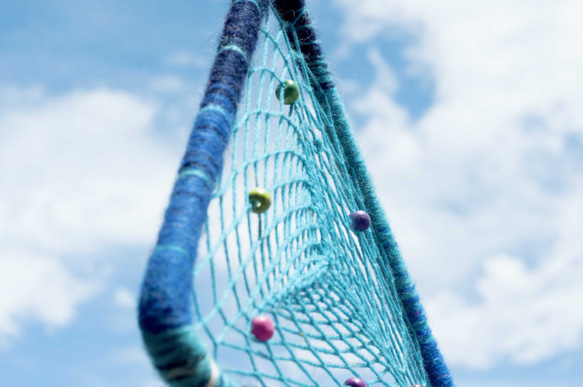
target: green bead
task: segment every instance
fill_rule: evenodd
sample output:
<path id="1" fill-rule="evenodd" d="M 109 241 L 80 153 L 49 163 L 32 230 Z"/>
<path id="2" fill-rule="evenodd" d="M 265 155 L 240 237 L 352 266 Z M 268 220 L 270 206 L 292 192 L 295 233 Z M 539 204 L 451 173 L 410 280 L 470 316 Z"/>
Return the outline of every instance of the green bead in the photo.
<path id="1" fill-rule="evenodd" d="M 271 197 L 270 193 L 266 190 L 262 188 L 254 188 L 249 192 L 248 197 L 249 195 L 249 200 L 252 206 L 251 211 L 258 214 L 262 213 L 268 210 L 271 204 Z"/>
<path id="2" fill-rule="evenodd" d="M 287 105 L 293 104 L 299 98 L 300 92 L 299 86 L 295 82 L 291 80 L 287 80 L 279 84 L 276 89 L 276 97 L 280 100 L 282 92 L 282 86 L 283 88 L 283 103 Z"/>

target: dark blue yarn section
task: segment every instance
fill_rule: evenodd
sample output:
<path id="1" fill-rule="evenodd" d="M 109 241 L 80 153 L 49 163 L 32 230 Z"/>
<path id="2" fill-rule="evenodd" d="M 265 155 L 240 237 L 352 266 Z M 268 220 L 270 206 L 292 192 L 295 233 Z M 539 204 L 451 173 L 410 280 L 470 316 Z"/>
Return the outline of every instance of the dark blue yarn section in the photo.
<path id="1" fill-rule="evenodd" d="M 294 48 L 303 54 L 304 59 L 315 79 L 311 79 L 316 98 L 321 106 L 328 108 L 333 120 L 334 127 L 328 129 L 329 135 L 337 137 L 341 145 L 349 172 L 360 188 L 366 209 L 370 216 L 375 238 L 392 271 L 386 273 L 387 278 L 393 278 L 398 295 L 407 316 L 409 331 L 419 345 L 424 366 L 432 387 L 454 387 L 452 377 L 428 325 L 426 316 L 413 282 L 409 275 L 377 196 L 369 174 L 350 128 L 341 102 L 327 67 L 322 50 L 318 42 L 306 9 L 304 0 L 273 0 L 274 7 L 286 24 L 288 37 L 293 47 L 296 37 L 299 42 Z"/>
<path id="2" fill-rule="evenodd" d="M 142 287 L 138 309 L 140 326 L 144 335 L 154 335 L 184 327 L 192 324 L 192 297 L 193 269 L 198 241 L 215 185 L 222 169 L 224 151 L 227 145 L 249 65 L 257 41 L 259 28 L 268 5 L 267 0 L 259 1 L 235 1 L 230 8 L 220 40 L 218 51 L 204 96 L 179 169 L 178 175 L 158 238 L 157 246 L 149 259 Z"/>
<path id="3" fill-rule="evenodd" d="M 328 70 L 328 65 L 325 59 L 323 51 L 317 40 L 317 35 L 305 6 L 304 0 L 273 0 L 274 7 L 280 16 L 288 25 L 287 32 L 288 38 L 293 48 L 297 36 L 299 47 L 294 47 L 301 52 L 306 63 L 309 67 L 311 71 L 316 77 L 316 86 L 324 90 L 336 87 Z"/>

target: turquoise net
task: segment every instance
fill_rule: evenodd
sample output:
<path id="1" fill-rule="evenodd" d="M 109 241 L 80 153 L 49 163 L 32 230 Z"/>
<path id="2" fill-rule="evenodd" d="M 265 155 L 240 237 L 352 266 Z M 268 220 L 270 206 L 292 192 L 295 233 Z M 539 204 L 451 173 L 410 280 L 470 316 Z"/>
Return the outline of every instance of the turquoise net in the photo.
<path id="1" fill-rule="evenodd" d="M 248 73 L 243 98 L 224 161 L 223 171 L 209 207 L 203 235 L 200 240 L 194 280 L 195 330 L 203 339 L 221 370 L 244 385 L 273 386 L 302 386 L 341 385 L 348 377 L 359 376 L 370 385 L 407 386 L 416 384 L 429 385 L 418 344 L 411 332 L 398 297 L 390 266 L 377 246 L 371 230 L 360 232 L 353 229 L 348 214 L 365 208 L 360 185 L 350 175 L 340 141 L 335 132 L 332 109 L 317 100 L 310 82 L 317 74 L 312 74 L 302 55 L 292 48 L 298 46 L 300 41 L 294 33 L 288 36 L 278 15 L 270 10 L 260 29 L 259 42 Z M 250 333 L 252 318 L 258 315 L 269 315 L 275 325 L 275 334 L 268 342 L 259 342 Z M 255 187 L 265 188 L 271 194 L 272 205 L 265 213 L 255 214 L 247 194 Z M 285 80 L 293 80 L 300 88 L 299 100 L 287 106 L 276 97 L 276 87 Z"/>

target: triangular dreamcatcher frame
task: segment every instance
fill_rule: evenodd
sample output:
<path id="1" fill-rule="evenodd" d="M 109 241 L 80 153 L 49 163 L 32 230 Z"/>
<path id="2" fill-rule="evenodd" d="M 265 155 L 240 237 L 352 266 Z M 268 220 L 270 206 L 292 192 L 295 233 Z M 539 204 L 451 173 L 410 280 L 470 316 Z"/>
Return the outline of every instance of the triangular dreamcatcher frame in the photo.
<path id="1" fill-rule="evenodd" d="M 222 374 L 193 330 L 192 295 L 193 271 L 198 244 L 210 201 L 223 167 L 223 155 L 229 142 L 230 132 L 236 118 L 238 105 L 264 16 L 272 8 L 284 26 L 292 49 L 303 59 L 302 64 L 308 67 L 312 92 L 319 107 L 327 112 L 332 121 L 327 130 L 333 130 L 339 142 L 349 177 L 358 183 L 365 210 L 370 216 L 372 233 L 383 259 L 389 263 L 390 273 L 385 274 L 392 278 L 410 335 L 416 340 L 429 382 L 434 387 L 451 387 L 453 383 L 451 376 L 428 325 L 425 313 L 375 192 L 368 172 L 350 128 L 326 61 L 312 25 L 303 0 L 235 0 L 230 7 L 208 83 L 178 174 L 156 247 L 150 258 L 144 279 L 139 307 L 139 322 L 145 344 L 155 366 L 164 380 L 172 386 L 215 387 L 239 385 Z"/>

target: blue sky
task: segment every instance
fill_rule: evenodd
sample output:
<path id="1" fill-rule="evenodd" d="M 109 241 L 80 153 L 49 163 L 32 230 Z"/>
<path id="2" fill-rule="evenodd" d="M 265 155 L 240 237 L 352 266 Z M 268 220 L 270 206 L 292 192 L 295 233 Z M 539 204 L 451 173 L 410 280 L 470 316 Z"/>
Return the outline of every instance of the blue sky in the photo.
<path id="1" fill-rule="evenodd" d="M 516 0 L 426 2 L 418 0 L 313 0 L 310 6 L 382 201 L 429 312 L 431 322 L 460 387 L 580 385 L 583 381 L 583 288 L 580 279 L 583 274 L 583 113 L 583 51 L 577 37 L 583 35 L 583 7 L 578 0 L 528 3 Z M 143 352 L 135 323 L 135 301 L 146 258 L 151 249 L 211 62 L 228 1 L 16 1 L 0 1 L 0 279 L 0 385 L 5 386 L 160 386 Z"/>

